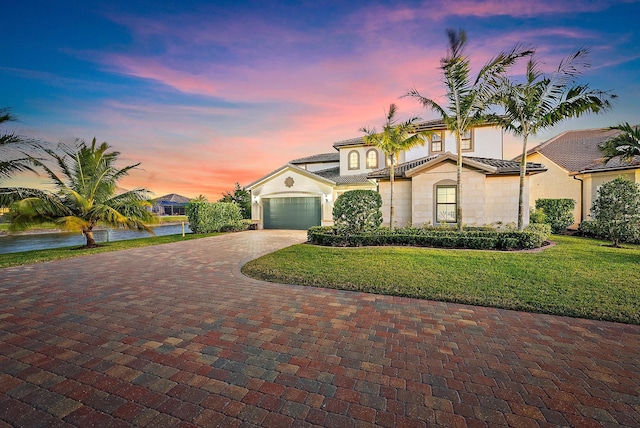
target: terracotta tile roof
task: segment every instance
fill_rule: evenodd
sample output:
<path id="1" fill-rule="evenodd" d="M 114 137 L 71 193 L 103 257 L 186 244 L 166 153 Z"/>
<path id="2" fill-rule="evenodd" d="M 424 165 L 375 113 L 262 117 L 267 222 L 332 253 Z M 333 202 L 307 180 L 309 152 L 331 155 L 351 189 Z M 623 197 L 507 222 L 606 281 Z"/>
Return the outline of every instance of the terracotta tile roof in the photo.
<path id="1" fill-rule="evenodd" d="M 330 153 L 326 153 L 318 154 L 306 157 L 293 160 L 288 163 L 295 164 L 321 163 L 328 162 L 340 162 L 340 152 L 332 152 Z"/>
<path id="2" fill-rule="evenodd" d="M 483 164 L 496 170 L 490 175 L 514 175 L 519 174 L 520 166 L 520 161 L 475 157 L 469 157 L 463 156 L 463 164 L 466 160 L 479 164 Z M 394 172 L 395 177 L 401 178 L 405 178 L 407 171 L 411 170 L 424 164 L 441 158 L 445 159 L 450 158 L 451 154 L 438 154 L 403 163 L 396 166 Z M 369 173 L 368 178 L 389 178 L 390 174 L 390 168 L 389 167 Z M 547 169 L 540 163 L 527 162 L 527 172 L 542 172 Z"/>
<path id="3" fill-rule="evenodd" d="M 605 129 L 588 129 L 584 130 L 579 130 L 567 131 L 529 150 L 527 154 L 540 153 L 569 172 L 578 172 L 588 169 L 592 169 L 599 164 L 602 168 L 606 166 L 602 163 L 602 154 L 599 149 L 600 145 L 610 138 L 618 134 L 621 131 Z M 610 168 L 616 163 L 611 163 Z"/>

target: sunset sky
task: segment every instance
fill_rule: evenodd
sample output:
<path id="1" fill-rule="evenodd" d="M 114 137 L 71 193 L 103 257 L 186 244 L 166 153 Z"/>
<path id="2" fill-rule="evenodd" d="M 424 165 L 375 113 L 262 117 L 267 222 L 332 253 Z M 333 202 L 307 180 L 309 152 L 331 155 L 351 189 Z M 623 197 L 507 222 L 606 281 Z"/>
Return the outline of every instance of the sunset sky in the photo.
<path id="1" fill-rule="evenodd" d="M 570 120 L 537 136 L 535 142 L 543 141 L 564 130 L 610 126 L 621 122 L 640 123 L 640 1 L 575 0 L 399 1 L 195 1 L 48 1 L 34 0 L 5 4 L 0 15 L 2 34 L 0 62 L 0 107 L 9 107 L 19 121 L 3 128 L 54 144 L 79 138 L 90 141 L 94 136 L 121 152 L 121 166 L 142 161 L 141 167 L 120 183 L 125 188 L 146 187 L 159 196 L 172 192 L 192 197 L 202 194 L 215 201 L 236 182 L 246 185 L 295 158 L 332 151 L 332 142 L 362 135 L 360 127 L 380 127 L 390 102 L 398 103 L 400 119 L 416 116 L 426 119 L 437 118 L 412 100 L 398 98 L 414 87 L 426 96 L 444 101 L 439 62 L 447 50 L 446 28 L 465 28 L 469 42 L 467 50 L 476 72 L 490 57 L 519 43 L 534 48 L 549 72 L 566 56 L 583 47 L 589 48 L 592 66 L 581 80 L 600 90 L 611 90 L 619 96 L 612 112 Z M 508 155 L 517 155 L 517 144 L 508 146 Z M 16 181 L 19 185 L 33 180 L 25 177 Z"/>

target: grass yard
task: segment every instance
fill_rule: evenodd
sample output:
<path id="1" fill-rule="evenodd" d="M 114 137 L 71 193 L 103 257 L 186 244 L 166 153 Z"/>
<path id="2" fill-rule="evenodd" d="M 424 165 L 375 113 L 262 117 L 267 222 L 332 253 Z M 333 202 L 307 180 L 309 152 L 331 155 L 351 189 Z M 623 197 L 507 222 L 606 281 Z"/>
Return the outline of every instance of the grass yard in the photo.
<path id="1" fill-rule="evenodd" d="M 536 252 L 509 252 L 392 247 L 346 248 L 320 247 L 306 244 L 296 245 L 262 257 L 245 265 L 241 272 L 251 277 L 273 282 L 324 287 L 462 303 L 560 315 L 640 324 L 640 246 L 627 245 L 621 249 L 610 248 L 607 242 L 583 238 L 553 235 L 555 246 Z"/>
<path id="2" fill-rule="evenodd" d="M 181 234 L 143 238 L 105 243 L 101 243 L 99 248 L 77 250 L 77 246 L 53 249 L 38 250 L 16 253 L 4 254 L 0 255 L 0 268 L 29 264 L 53 260 L 57 260 L 86 255 L 127 249 L 168 243 L 185 241 L 220 235 L 220 233 L 212 233 L 208 234 L 186 234 L 183 238 Z"/>

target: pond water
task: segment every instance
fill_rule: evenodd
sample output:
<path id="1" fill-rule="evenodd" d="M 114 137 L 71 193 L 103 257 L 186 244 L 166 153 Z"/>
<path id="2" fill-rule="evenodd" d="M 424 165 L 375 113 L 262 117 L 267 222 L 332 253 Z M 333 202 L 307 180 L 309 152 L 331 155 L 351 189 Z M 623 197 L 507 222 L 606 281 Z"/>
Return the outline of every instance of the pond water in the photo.
<path id="1" fill-rule="evenodd" d="M 86 239 L 81 233 L 77 232 L 72 233 L 66 232 L 52 232 L 50 233 L 39 233 L 16 235 L 8 235 L 0 236 L 0 254 L 4 254 L 18 252 L 43 249 L 48 249 L 72 246 L 76 246 L 80 247 L 86 243 Z M 94 230 L 94 239 L 99 243 L 149 237 L 154 236 L 146 232 L 128 230 L 112 229 Z M 162 225 L 153 227 L 156 236 L 174 235 L 183 233 L 181 224 L 174 224 L 172 225 Z M 185 233 L 190 233 L 189 225 L 185 223 Z"/>

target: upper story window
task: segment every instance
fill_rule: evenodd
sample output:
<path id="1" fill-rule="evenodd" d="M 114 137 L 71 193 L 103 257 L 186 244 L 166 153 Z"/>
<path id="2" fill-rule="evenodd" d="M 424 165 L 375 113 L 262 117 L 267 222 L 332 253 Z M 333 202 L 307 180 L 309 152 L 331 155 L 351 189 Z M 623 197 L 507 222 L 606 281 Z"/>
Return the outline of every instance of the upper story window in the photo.
<path id="1" fill-rule="evenodd" d="M 473 130 L 468 130 L 461 134 L 461 150 L 464 151 L 473 151 Z"/>
<path id="2" fill-rule="evenodd" d="M 349 152 L 348 157 L 348 169 L 351 170 L 356 170 L 360 168 L 360 155 L 357 150 L 353 150 Z"/>
<path id="3" fill-rule="evenodd" d="M 429 147 L 430 153 L 434 153 L 443 152 L 444 148 L 444 133 L 445 132 L 441 131 L 439 132 L 435 132 L 430 136 L 429 141 L 430 146 Z"/>
<path id="4" fill-rule="evenodd" d="M 371 149 L 367 151 L 366 156 L 366 168 L 369 169 L 377 169 L 378 167 L 378 151 L 375 149 Z"/>

